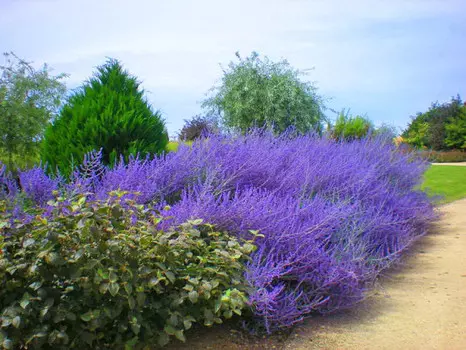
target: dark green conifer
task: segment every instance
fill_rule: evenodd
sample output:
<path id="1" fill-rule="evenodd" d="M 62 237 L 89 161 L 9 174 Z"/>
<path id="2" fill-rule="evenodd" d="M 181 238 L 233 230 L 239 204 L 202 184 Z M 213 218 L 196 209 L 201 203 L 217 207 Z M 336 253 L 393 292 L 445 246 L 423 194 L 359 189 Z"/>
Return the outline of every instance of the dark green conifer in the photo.
<path id="1" fill-rule="evenodd" d="M 69 99 L 54 122 L 46 131 L 41 153 L 42 161 L 47 163 L 52 170 L 57 169 L 64 175 L 69 175 L 72 170 L 72 164 L 80 163 L 87 152 L 102 149 L 103 161 L 111 166 L 121 154 L 126 160 L 131 155 L 137 154 L 141 157 L 162 152 L 165 148 L 168 141 L 168 137 L 163 119 L 158 111 L 153 111 L 144 96 L 144 92 L 136 78 L 123 69 L 120 63 L 114 59 L 109 59 L 104 65 L 97 68 L 97 72 L 76 91 Z"/>

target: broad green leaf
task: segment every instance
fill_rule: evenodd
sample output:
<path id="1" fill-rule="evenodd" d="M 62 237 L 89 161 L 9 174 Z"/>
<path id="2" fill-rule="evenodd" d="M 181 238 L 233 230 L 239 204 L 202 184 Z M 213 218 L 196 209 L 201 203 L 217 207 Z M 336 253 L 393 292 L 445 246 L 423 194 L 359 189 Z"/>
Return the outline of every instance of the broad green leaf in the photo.
<path id="1" fill-rule="evenodd" d="M 30 295 L 28 293 L 24 293 L 24 294 L 20 303 L 20 305 L 23 309 L 27 309 L 26 308 L 30 303 Z"/>
<path id="2" fill-rule="evenodd" d="M 203 223 L 203 219 L 196 219 L 194 220 L 189 220 L 188 222 L 193 225 L 201 225 Z"/>
<path id="3" fill-rule="evenodd" d="M 182 288 L 187 291 L 188 291 L 188 292 L 193 290 L 194 288 L 191 284 L 187 284 Z"/>
<path id="4" fill-rule="evenodd" d="M 158 338 L 158 344 L 162 347 L 168 344 L 170 340 L 169 336 L 165 333 L 160 333 L 159 337 Z"/>
<path id="5" fill-rule="evenodd" d="M 47 298 L 45 302 L 46 307 L 49 308 L 53 306 L 55 301 L 54 300 L 53 298 Z"/>
<path id="6" fill-rule="evenodd" d="M 12 322 L 11 318 L 3 316 L 2 318 L 1 316 L 1 321 L 2 321 L 1 325 L 2 327 L 6 327 L 10 326 Z"/>
<path id="7" fill-rule="evenodd" d="M 113 271 L 112 270 L 109 274 L 109 280 L 112 284 L 113 283 L 117 282 L 118 278 L 117 274 Z"/>
<path id="8" fill-rule="evenodd" d="M 169 271 L 165 271 L 165 274 L 167 278 L 168 278 L 171 283 L 175 283 L 176 279 L 176 278 L 173 272 Z"/>
<path id="9" fill-rule="evenodd" d="M 84 252 L 84 250 L 83 249 L 79 249 L 73 256 L 73 259 L 78 260 L 83 256 Z"/>
<path id="10" fill-rule="evenodd" d="M 34 289 L 32 290 L 36 291 L 42 286 L 42 282 L 38 281 L 34 282 L 29 285 L 29 288 Z"/>
<path id="11" fill-rule="evenodd" d="M 214 324 L 213 319 L 211 320 L 206 320 L 208 319 L 204 320 L 204 325 L 208 327 L 212 326 Z"/>
<path id="12" fill-rule="evenodd" d="M 216 300 L 215 303 L 214 312 L 217 313 L 221 308 L 222 304 L 221 300 Z"/>
<path id="13" fill-rule="evenodd" d="M 97 272 L 100 277 L 104 279 L 108 279 L 109 277 L 109 276 L 108 272 L 105 271 L 101 269 L 98 269 Z"/>
<path id="14" fill-rule="evenodd" d="M 193 304 L 197 302 L 198 300 L 199 295 L 198 292 L 193 290 L 194 291 L 189 292 L 188 295 L 188 296 L 190 300 Z"/>
<path id="15" fill-rule="evenodd" d="M 138 336 L 134 337 L 125 343 L 125 345 L 124 349 L 126 350 L 130 350 L 134 349 L 134 348 L 137 344 L 139 340 Z"/>
<path id="16" fill-rule="evenodd" d="M 233 312 L 240 316 L 242 315 L 242 313 L 240 309 L 233 309 Z"/>
<path id="17" fill-rule="evenodd" d="M 30 238 L 28 239 L 26 239 L 23 243 L 23 247 L 26 248 L 32 245 L 36 242 L 34 239 Z"/>
<path id="18" fill-rule="evenodd" d="M 86 313 L 81 315 L 80 317 L 82 321 L 88 322 L 92 320 L 93 319 L 93 315 L 91 311 L 90 311 Z"/>
<path id="19" fill-rule="evenodd" d="M 118 293 L 120 288 L 119 284 L 115 283 L 110 283 L 109 287 L 108 289 L 110 293 L 112 296 L 116 296 Z"/>
<path id="20" fill-rule="evenodd" d="M 109 318 L 113 319 L 113 313 L 111 309 L 107 307 L 104 307 L 103 312 L 104 310 L 105 315 Z"/>
<path id="21" fill-rule="evenodd" d="M 213 321 L 214 319 L 214 315 L 211 310 L 205 308 L 204 311 L 204 315 L 205 319 L 211 321 L 209 320 Z"/>
<path id="22" fill-rule="evenodd" d="M 132 293 L 133 289 L 132 285 L 129 282 L 124 284 L 124 288 L 127 294 L 130 295 Z"/>
<path id="23" fill-rule="evenodd" d="M 138 335 L 140 331 L 141 326 L 137 323 L 132 323 L 131 322 L 130 327 L 134 334 Z"/>
<path id="24" fill-rule="evenodd" d="M 213 285 L 208 282 L 203 282 L 202 287 L 208 291 L 211 291 L 213 287 L 211 286 Z"/>
<path id="25" fill-rule="evenodd" d="M 146 298 L 146 296 L 144 292 L 138 292 L 137 295 L 137 302 L 140 307 L 144 306 Z"/>
<path id="26" fill-rule="evenodd" d="M 165 271 L 166 269 L 167 271 L 167 268 L 165 264 L 158 262 L 156 262 L 155 265 L 160 268 L 160 269 Z"/>
<path id="27" fill-rule="evenodd" d="M 186 340 L 185 336 L 182 330 L 177 330 L 175 333 L 175 337 L 180 340 L 180 341 L 185 342 Z"/>
<path id="28" fill-rule="evenodd" d="M 41 319 L 43 319 L 47 313 L 48 313 L 49 309 L 48 307 L 45 307 L 41 309 L 40 314 Z"/>
<path id="29" fill-rule="evenodd" d="M 4 341 L 2 343 L 3 348 L 7 350 L 13 349 L 13 344 L 12 340 L 8 339 L 4 339 Z"/>
<path id="30" fill-rule="evenodd" d="M 148 283 L 149 287 L 153 287 L 157 285 L 160 281 L 158 278 L 154 277 L 150 279 Z"/>
<path id="31" fill-rule="evenodd" d="M 75 314 L 71 312 L 67 312 L 66 315 L 66 319 L 71 320 L 69 321 L 74 321 L 76 320 L 76 316 Z"/>
<path id="32" fill-rule="evenodd" d="M 130 309 L 134 309 L 136 307 L 136 303 L 135 299 L 131 296 L 129 296 L 128 299 L 128 304 L 130 308 Z"/>
<path id="33" fill-rule="evenodd" d="M 193 322 L 196 322 L 196 320 L 193 316 L 189 315 L 186 316 L 185 315 L 183 319 L 186 320 Z"/>
<path id="34" fill-rule="evenodd" d="M 183 323 L 185 329 L 188 330 L 192 327 L 192 322 L 189 320 L 184 320 Z"/>
<path id="35" fill-rule="evenodd" d="M 164 328 L 165 333 L 167 333 L 169 335 L 175 335 L 176 330 L 177 331 L 174 327 L 170 325 L 166 325 Z"/>
<path id="36" fill-rule="evenodd" d="M 108 291 L 109 287 L 109 283 L 103 282 L 105 283 L 101 283 L 99 287 L 99 291 L 101 294 L 105 294 Z"/>
<path id="37" fill-rule="evenodd" d="M 68 335 L 64 332 L 62 331 L 57 334 L 57 338 L 61 340 L 63 344 L 68 344 L 69 340 L 69 339 Z"/>
<path id="38" fill-rule="evenodd" d="M 173 314 L 172 314 L 168 320 L 168 323 L 173 326 L 175 327 L 178 326 L 178 319 L 177 315 Z"/>
<path id="39" fill-rule="evenodd" d="M 255 251 L 256 247 L 257 246 L 253 246 L 255 245 L 249 243 L 245 243 L 243 246 L 243 248 L 247 254 L 251 253 L 251 252 Z"/>

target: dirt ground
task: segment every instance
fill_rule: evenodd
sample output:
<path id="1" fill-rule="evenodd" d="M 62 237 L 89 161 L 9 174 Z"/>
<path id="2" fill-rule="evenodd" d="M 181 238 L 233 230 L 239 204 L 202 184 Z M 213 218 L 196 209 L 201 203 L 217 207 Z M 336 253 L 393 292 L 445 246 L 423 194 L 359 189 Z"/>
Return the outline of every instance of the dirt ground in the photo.
<path id="1" fill-rule="evenodd" d="M 442 165 L 459 166 L 466 166 L 466 162 L 456 162 L 454 163 L 432 163 L 432 165 Z"/>
<path id="2" fill-rule="evenodd" d="M 336 315 L 311 319 L 292 333 L 285 346 L 285 350 L 338 349 L 394 349 L 398 350 L 425 349 L 458 350 L 466 348 L 466 198 L 441 207 L 442 218 L 433 233 L 423 238 L 417 243 L 398 269 L 390 271 L 382 280 L 375 294 L 355 309 Z"/>
<path id="3" fill-rule="evenodd" d="M 288 334 L 259 338 L 247 335 L 227 326 L 200 330 L 188 335 L 188 342 L 184 344 L 173 344 L 168 349 L 223 349 L 266 349 L 299 350 L 326 349 L 330 350 L 357 349 L 389 349 L 400 350 L 423 349 L 455 350 L 466 349 L 466 198 L 441 207 L 442 218 L 430 234 L 424 237 L 417 242 L 398 267 L 387 272 L 381 279 L 370 297 L 355 308 L 329 316 L 312 318 Z"/>

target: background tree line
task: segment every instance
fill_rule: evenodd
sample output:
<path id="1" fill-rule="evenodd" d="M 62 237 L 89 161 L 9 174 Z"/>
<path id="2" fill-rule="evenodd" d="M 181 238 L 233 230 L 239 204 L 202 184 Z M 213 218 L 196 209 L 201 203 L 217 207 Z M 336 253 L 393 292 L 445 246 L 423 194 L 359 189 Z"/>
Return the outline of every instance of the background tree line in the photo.
<path id="1" fill-rule="evenodd" d="M 407 141 L 406 142 L 418 148 L 426 148 L 438 151 L 455 149 L 462 150 L 466 150 L 466 105 L 461 99 L 458 94 L 457 97 L 453 97 L 451 101 L 441 104 L 437 102 L 433 103 L 426 113 L 417 113 L 401 136 Z"/>
<path id="2" fill-rule="evenodd" d="M 9 52 L 5 56 L 5 64 L 0 66 L 0 158 L 12 171 L 16 167 L 31 166 L 41 161 L 53 172 L 59 170 L 62 175 L 71 175 L 74 165 L 81 162 L 85 154 L 92 150 L 101 150 L 105 163 L 111 165 L 120 159 L 138 155 L 142 157 L 166 151 L 168 136 L 163 118 L 148 102 L 138 79 L 125 70 L 118 60 L 111 59 L 96 69 L 92 76 L 77 89 L 66 95 L 65 73 L 54 75 L 46 64 L 37 70 L 28 62 Z M 332 122 L 326 114 L 329 110 L 314 84 L 305 79 L 306 72 L 295 69 L 285 60 L 273 61 L 254 52 L 247 57 L 242 57 L 236 52 L 236 59 L 227 65 L 219 82 L 210 90 L 202 103 L 203 113 L 187 120 L 178 135 L 181 141 L 193 140 L 207 133 L 226 132 L 246 132 L 252 128 L 267 128 L 278 134 L 292 127 L 298 133 L 316 132 L 324 133 L 336 139 L 351 140 L 384 132 L 396 136 L 396 130 L 387 126 L 377 127 L 365 116 L 353 116 L 343 109 Z M 466 106 L 458 95 L 445 104 L 434 103 L 427 112 L 417 114 L 402 135 L 404 141 L 416 147 L 437 150 L 466 149 Z"/>

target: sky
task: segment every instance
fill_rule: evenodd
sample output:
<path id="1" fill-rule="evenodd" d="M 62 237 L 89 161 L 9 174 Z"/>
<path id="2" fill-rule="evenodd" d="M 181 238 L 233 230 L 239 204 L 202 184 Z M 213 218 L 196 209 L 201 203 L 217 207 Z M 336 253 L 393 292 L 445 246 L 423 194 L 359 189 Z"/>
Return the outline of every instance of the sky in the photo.
<path id="1" fill-rule="evenodd" d="M 68 72 L 67 87 L 78 87 L 107 57 L 118 58 L 127 70 L 139 78 L 153 108 L 161 111 L 171 137 L 175 137 L 184 120 L 202 112 L 200 104 L 211 87 L 219 83 L 223 73 L 221 67 L 235 59 L 236 50 L 244 57 L 254 51 L 275 61 L 284 58 L 294 67 L 308 72 L 306 79 L 315 83 L 329 108 L 334 110 L 349 109 L 351 114 L 367 115 L 376 125 L 387 124 L 401 129 L 406 127 L 412 115 L 427 110 L 433 101 L 444 102 L 459 94 L 466 99 L 466 0 L 205 0 L 0 0 L 0 50 L 13 52 L 38 66 L 45 62 L 57 73 Z M 336 116 L 328 112 L 329 119 Z"/>

